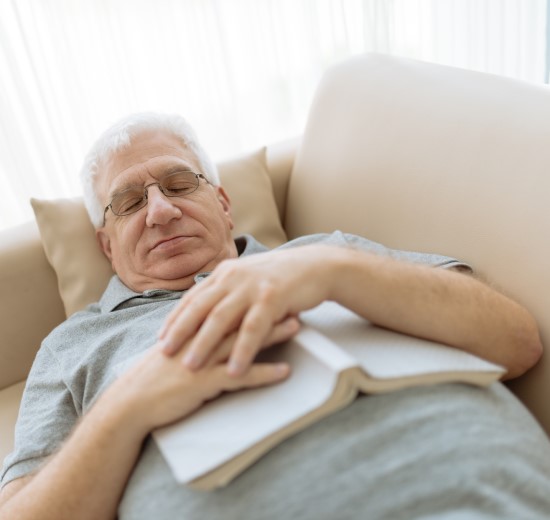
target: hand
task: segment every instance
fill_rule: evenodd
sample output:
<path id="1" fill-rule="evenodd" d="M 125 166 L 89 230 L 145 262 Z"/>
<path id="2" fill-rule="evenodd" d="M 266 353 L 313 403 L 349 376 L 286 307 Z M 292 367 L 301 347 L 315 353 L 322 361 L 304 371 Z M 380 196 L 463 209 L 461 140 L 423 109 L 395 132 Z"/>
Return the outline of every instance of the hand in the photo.
<path id="1" fill-rule="evenodd" d="M 225 364 L 236 338 L 235 333 L 226 338 L 201 370 L 192 372 L 182 364 L 181 359 L 185 352 L 185 348 L 175 357 L 166 357 L 157 346 L 152 347 L 136 364 L 118 378 L 108 390 L 104 398 L 119 403 L 127 416 L 134 430 L 144 436 L 154 429 L 180 419 L 190 414 L 207 401 L 216 397 L 222 393 L 272 384 L 284 380 L 290 372 L 290 367 L 285 363 L 255 363 L 248 372 L 240 377 L 229 377 Z M 280 341 L 286 334 L 284 326 L 276 327 L 265 345 Z"/>
<path id="2" fill-rule="evenodd" d="M 282 325 L 288 328 L 289 338 L 298 331 L 297 316 L 299 312 L 315 307 L 330 297 L 330 289 L 335 277 L 330 270 L 329 258 L 334 258 L 342 248 L 313 245 L 293 249 L 270 252 L 222 262 L 207 279 L 191 288 L 168 317 L 159 335 L 166 354 L 171 355 L 179 350 L 186 341 L 193 337 L 186 349 L 184 364 L 193 371 L 203 366 L 222 339 L 231 332 L 239 331 L 228 364 L 229 374 L 240 375 L 246 372 L 258 351 L 276 326 Z"/>

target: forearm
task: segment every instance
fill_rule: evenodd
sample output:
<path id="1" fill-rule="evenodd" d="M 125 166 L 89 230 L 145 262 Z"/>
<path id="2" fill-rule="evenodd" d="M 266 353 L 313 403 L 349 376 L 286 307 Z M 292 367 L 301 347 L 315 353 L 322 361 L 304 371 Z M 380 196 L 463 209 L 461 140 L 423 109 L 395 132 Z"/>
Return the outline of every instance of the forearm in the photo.
<path id="1" fill-rule="evenodd" d="M 447 270 L 395 261 L 391 259 L 349 250 L 335 251 L 331 267 L 335 271 L 331 278 L 338 281 L 333 285 L 331 298 L 379 326 L 440 342 L 463 349 L 505 366 L 509 371 L 507 377 L 518 376 L 533 365 L 540 355 L 541 347 L 537 326 L 532 317 L 523 307 L 471 276 Z"/>
<path id="2" fill-rule="evenodd" d="M 118 504 L 127 480 L 139 454 L 144 435 L 137 430 L 133 430 L 131 422 L 125 418 L 125 411 L 109 398 L 117 398 L 112 392 L 106 399 L 100 399 L 76 427 L 72 434 L 56 455 L 18 492 L 7 501 L 0 509 L 0 520 L 26 519 L 61 520 L 65 519 L 98 520 L 116 518 Z"/>
<path id="3" fill-rule="evenodd" d="M 238 328 L 238 336 L 229 360 L 236 373 L 244 371 L 253 360 L 269 330 L 283 319 L 314 307 L 326 300 L 333 300 L 380 326 L 457 347 L 503 365 L 508 369 L 508 377 L 516 377 L 532 366 L 541 355 L 541 345 L 537 327 L 531 315 L 522 307 L 473 277 L 450 270 L 403 262 L 353 249 L 326 245 L 312 245 L 227 261 L 219 265 L 208 279 L 189 290 L 172 312 L 160 334 L 167 352 L 175 352 L 193 335 L 184 361 L 193 371 L 200 367 L 224 336 Z"/>

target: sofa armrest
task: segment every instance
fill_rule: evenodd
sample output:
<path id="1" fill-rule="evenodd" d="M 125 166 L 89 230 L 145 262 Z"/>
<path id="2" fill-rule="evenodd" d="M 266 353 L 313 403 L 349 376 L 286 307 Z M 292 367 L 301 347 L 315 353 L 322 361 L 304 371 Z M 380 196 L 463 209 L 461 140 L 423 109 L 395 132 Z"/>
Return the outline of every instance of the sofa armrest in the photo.
<path id="1" fill-rule="evenodd" d="M 65 319 L 64 309 L 57 288 L 57 279 L 45 256 L 37 227 L 33 221 L 19 226 L 0 232 L 0 286 L 2 290 L 0 301 L 0 329 L 2 333 L 0 344 L 0 389 L 5 388 L 19 381 L 25 379 L 42 340 L 55 326 Z"/>

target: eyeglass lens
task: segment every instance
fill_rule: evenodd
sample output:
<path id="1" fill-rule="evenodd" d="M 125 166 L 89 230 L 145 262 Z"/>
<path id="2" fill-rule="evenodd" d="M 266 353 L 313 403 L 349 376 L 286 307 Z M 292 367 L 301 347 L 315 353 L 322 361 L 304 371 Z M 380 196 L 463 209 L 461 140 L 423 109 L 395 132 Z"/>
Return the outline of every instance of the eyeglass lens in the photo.
<path id="1" fill-rule="evenodd" d="M 152 186 L 157 185 L 164 195 L 168 197 L 178 197 L 185 196 L 195 191 L 199 185 L 199 176 L 191 171 L 180 171 L 168 175 L 158 182 L 152 183 L 146 186 L 137 186 L 129 188 L 115 195 L 111 202 L 111 210 L 117 215 L 122 216 L 127 215 L 139 210 L 147 204 L 147 198 L 148 188 Z"/>

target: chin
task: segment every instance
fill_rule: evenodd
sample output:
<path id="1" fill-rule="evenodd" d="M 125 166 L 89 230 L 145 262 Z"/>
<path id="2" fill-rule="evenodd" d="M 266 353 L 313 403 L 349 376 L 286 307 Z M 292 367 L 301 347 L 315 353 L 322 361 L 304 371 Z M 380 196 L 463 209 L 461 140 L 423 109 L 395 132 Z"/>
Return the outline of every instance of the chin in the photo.
<path id="1" fill-rule="evenodd" d="M 140 293 L 146 290 L 156 289 L 175 290 L 184 290 L 190 288 L 194 283 L 195 271 L 190 275 L 188 269 L 184 272 L 180 270 L 164 270 L 150 270 L 143 274 L 127 277 L 124 276 L 119 273 L 120 278 L 124 284 L 134 291 Z"/>
<path id="2" fill-rule="evenodd" d="M 151 277 L 151 281 L 158 287 L 173 290 L 182 290 L 191 287 L 194 283 L 194 279 L 195 275 L 203 271 L 196 271 L 194 270 L 190 273 L 188 269 L 184 271 L 177 270 L 161 272 Z"/>

